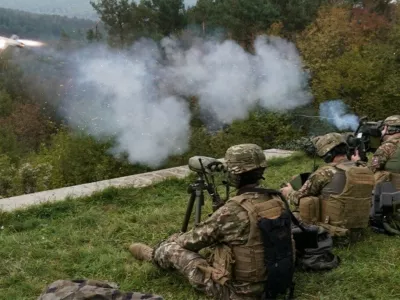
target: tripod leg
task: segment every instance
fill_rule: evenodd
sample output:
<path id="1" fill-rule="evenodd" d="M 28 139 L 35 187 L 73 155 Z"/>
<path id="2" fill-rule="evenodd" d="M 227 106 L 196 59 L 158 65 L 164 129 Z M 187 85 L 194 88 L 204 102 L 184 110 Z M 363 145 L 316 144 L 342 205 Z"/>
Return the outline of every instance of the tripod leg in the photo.
<path id="1" fill-rule="evenodd" d="M 191 215 L 196 197 L 195 191 L 192 191 L 191 194 L 187 207 L 187 208 L 184 220 L 182 225 L 181 232 L 186 232 L 187 230 Z"/>
<path id="2" fill-rule="evenodd" d="M 195 220 L 195 225 L 199 224 L 201 221 L 201 215 L 202 207 L 204 204 L 204 194 L 202 190 L 200 191 L 196 191 L 196 203 Z"/>

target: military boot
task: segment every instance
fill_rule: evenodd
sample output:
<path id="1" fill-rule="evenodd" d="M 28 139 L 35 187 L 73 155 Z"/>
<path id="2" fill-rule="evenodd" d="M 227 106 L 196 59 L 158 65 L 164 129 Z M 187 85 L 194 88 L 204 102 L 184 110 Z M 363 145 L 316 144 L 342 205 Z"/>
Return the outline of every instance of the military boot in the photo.
<path id="1" fill-rule="evenodd" d="M 129 246 L 129 250 L 136 259 L 146 261 L 152 262 L 153 249 L 147 245 L 140 243 L 134 243 Z"/>

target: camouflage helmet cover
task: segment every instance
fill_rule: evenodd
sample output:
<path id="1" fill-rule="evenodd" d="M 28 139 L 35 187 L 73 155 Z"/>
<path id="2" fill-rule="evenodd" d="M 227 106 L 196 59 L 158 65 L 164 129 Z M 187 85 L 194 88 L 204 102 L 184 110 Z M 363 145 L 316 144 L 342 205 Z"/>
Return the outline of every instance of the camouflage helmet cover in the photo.
<path id="1" fill-rule="evenodd" d="M 392 126 L 400 126 L 400 115 L 393 115 L 388 117 L 384 120 L 383 125 Z"/>
<path id="2" fill-rule="evenodd" d="M 267 167 L 266 157 L 261 147 L 255 144 L 239 144 L 231 147 L 227 149 L 225 156 L 225 163 L 229 172 L 232 174 L 239 174 L 243 173 L 259 168 L 263 168 Z"/>
<path id="3" fill-rule="evenodd" d="M 324 156 L 335 147 L 341 144 L 346 144 L 346 142 L 344 138 L 341 134 L 337 133 L 330 133 L 325 135 L 318 137 L 318 139 L 315 143 L 316 150 L 318 156 L 322 157 Z"/>

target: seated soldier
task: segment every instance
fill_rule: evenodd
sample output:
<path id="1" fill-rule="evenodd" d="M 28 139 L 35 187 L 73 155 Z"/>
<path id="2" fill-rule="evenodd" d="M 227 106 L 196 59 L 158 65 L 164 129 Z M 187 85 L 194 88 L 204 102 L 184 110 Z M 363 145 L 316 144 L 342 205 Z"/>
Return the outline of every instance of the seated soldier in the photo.
<path id="1" fill-rule="evenodd" d="M 300 211 L 300 217 L 303 222 L 307 223 L 316 224 L 327 229 L 332 236 L 343 236 L 368 226 L 371 197 L 372 191 L 374 187 L 374 177 L 372 172 L 366 167 L 357 162 L 350 161 L 347 157 L 348 147 L 342 135 L 338 133 L 329 133 L 315 139 L 315 146 L 318 156 L 322 158 L 328 164 L 317 169 L 308 179 L 298 191 L 294 191 L 290 184 L 281 189 L 282 194 Z"/>
<path id="2" fill-rule="evenodd" d="M 263 173 L 267 165 L 265 155 L 259 146 L 252 144 L 243 144 L 230 147 L 226 152 L 225 158 L 230 184 L 238 189 L 237 195 L 231 198 L 207 219 L 188 232 L 173 236 L 153 248 L 143 244 L 134 243 L 130 247 L 130 251 L 137 259 L 152 262 L 157 266 L 164 269 L 175 269 L 185 276 L 193 287 L 209 296 L 215 299 L 274 299 L 275 295 L 286 292 L 291 286 L 295 256 L 291 233 L 291 227 L 286 208 L 282 200 L 274 191 L 257 188 L 258 183 L 263 177 Z M 202 249 L 213 246 L 210 262 L 197 253 Z M 269 228 L 274 231 L 266 236 L 260 229 L 258 221 L 270 224 Z M 262 242 L 266 240 L 275 241 L 277 246 L 269 248 Z M 266 253 L 269 253 L 268 269 L 265 264 Z"/>
<path id="3" fill-rule="evenodd" d="M 400 235 L 400 211 L 397 205 L 393 206 L 389 209 L 382 209 L 380 203 L 379 197 L 383 190 L 383 185 L 386 185 L 385 192 L 400 192 L 400 115 L 394 115 L 384 119 L 381 138 L 383 142 L 375 152 L 369 166 L 375 175 L 375 181 L 377 186 L 374 192 L 375 194 L 373 205 L 371 212 L 371 227 L 390 234 Z M 353 161 L 358 161 L 360 158 L 357 152 L 352 158 Z M 392 184 L 388 186 L 387 183 L 391 183 Z"/>
<path id="4" fill-rule="evenodd" d="M 370 166 L 371 170 L 375 173 L 375 177 L 376 183 L 387 181 L 392 182 L 398 192 L 400 189 L 400 115 L 396 115 L 386 118 L 383 123 L 382 134 L 381 139 L 383 142 L 373 155 Z M 352 156 L 352 161 L 358 161 L 360 158 L 358 154 Z"/>

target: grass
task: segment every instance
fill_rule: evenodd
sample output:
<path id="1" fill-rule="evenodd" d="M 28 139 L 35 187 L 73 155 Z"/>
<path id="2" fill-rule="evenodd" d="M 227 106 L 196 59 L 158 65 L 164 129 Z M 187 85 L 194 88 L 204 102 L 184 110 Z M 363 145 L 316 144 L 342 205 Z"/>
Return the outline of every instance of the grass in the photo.
<path id="1" fill-rule="evenodd" d="M 185 189 L 194 177 L 186 180 L 172 180 L 142 189 L 110 189 L 90 197 L 37 206 L 26 210 L 0 214 L 0 299 L 36 299 L 46 285 L 58 279 L 69 279 L 88 278 L 112 281 L 120 284 L 123 291 L 136 290 L 144 292 L 152 292 L 163 296 L 167 299 L 205 299 L 202 295 L 194 291 L 188 284 L 185 279 L 178 274 L 160 270 L 148 263 L 139 262 L 133 259 L 127 249 L 131 241 L 144 242 L 152 245 L 180 229 L 188 197 Z M 334 249 L 342 261 L 340 267 L 329 272 L 319 273 L 297 272 L 295 296 L 299 299 L 400 299 L 400 250 L 400 238 L 375 234 L 370 232 L 364 241 L 350 248 Z M 312 161 L 304 156 L 296 156 L 290 159 L 273 159 L 265 175 L 267 186 L 276 188 L 293 175 L 312 168 Z M 204 210 L 210 210 L 210 201 L 208 201 Z"/>

